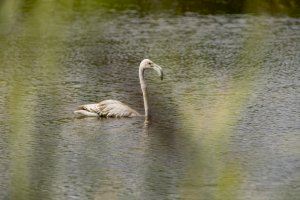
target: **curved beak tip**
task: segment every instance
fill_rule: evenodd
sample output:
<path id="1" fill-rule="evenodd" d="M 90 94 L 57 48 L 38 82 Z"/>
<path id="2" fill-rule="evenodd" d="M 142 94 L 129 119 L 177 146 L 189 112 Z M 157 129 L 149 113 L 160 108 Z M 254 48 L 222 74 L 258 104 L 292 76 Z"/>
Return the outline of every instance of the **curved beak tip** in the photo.
<path id="1" fill-rule="evenodd" d="M 162 68 L 158 65 L 155 64 L 154 68 L 155 70 L 155 72 L 156 70 L 159 75 L 162 81 L 163 79 L 163 73 Z"/>

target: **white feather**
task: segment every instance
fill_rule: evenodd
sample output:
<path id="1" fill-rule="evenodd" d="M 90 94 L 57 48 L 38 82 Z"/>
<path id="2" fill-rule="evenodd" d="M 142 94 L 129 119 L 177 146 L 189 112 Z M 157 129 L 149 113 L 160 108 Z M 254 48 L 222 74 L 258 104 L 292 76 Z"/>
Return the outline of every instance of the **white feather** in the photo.
<path id="1" fill-rule="evenodd" d="M 91 116 L 96 117 L 94 116 L 105 117 L 129 117 L 140 116 L 140 114 L 136 111 L 125 104 L 119 101 L 115 100 L 105 100 L 101 102 L 94 104 L 88 104 L 80 106 L 79 106 L 78 110 L 74 111 L 74 113 L 78 116 Z"/>

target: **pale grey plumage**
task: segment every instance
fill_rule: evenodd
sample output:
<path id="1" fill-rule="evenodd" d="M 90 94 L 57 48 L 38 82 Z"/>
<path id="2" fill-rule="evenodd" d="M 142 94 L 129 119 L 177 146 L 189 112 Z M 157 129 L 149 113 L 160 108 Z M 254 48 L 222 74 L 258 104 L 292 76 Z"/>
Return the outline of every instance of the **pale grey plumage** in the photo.
<path id="1" fill-rule="evenodd" d="M 115 100 L 105 100 L 98 103 L 82 105 L 78 107 L 78 110 L 74 111 L 75 115 L 81 117 L 129 117 L 142 116 L 138 112 L 126 105 L 119 101 Z M 146 83 L 144 77 L 144 71 L 147 69 L 153 69 L 157 71 L 162 79 L 163 77 L 163 73 L 161 67 L 157 65 L 150 60 L 149 59 L 145 59 L 140 63 L 139 70 L 139 75 L 141 87 L 143 94 L 144 105 L 146 121 L 149 117 L 149 108 L 148 103 Z"/>
<path id="2" fill-rule="evenodd" d="M 75 111 L 75 114 L 85 116 L 90 116 L 109 117 L 128 117 L 141 116 L 138 112 L 132 109 L 128 106 L 119 101 L 115 100 L 104 100 L 99 103 L 82 105 L 77 108 L 80 110 Z"/>

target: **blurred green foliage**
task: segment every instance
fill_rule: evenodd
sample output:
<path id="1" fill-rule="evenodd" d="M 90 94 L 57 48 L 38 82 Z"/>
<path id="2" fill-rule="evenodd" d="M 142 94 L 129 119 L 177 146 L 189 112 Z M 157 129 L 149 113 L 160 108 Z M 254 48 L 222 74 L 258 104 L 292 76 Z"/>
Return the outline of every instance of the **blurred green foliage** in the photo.
<path id="1" fill-rule="evenodd" d="M 69 23 L 74 16 L 75 12 L 92 13 L 100 8 L 110 11 L 121 10 L 135 10 L 143 15 L 151 13 L 170 12 L 177 14 L 183 14 L 187 12 L 196 12 L 200 14 L 239 14 L 244 13 L 298 16 L 300 12 L 300 1 L 294 0 L 180 0 L 73 0 L 55 0 L 51 1 L 33 0 L 1 0 L 0 5 L 0 43 L 2 47 L 0 53 L 1 64 L 0 68 L 5 75 L 6 80 L 0 80 L 2 85 L 9 85 L 7 92 L 7 106 L 5 112 L 14 117 L 8 120 L 11 130 L 9 137 L 9 142 L 11 153 L 11 196 L 16 199 L 27 199 L 31 196 L 42 196 L 31 191 L 30 174 L 28 155 L 32 154 L 29 144 L 35 139 L 35 110 L 27 110 L 18 108 L 29 107 L 36 108 L 35 100 L 38 96 L 39 91 L 27 87 L 38 77 L 39 81 L 47 85 L 55 84 L 59 78 L 59 62 L 66 48 L 64 41 L 68 39 L 71 28 Z M 228 147 L 227 143 L 232 132 L 231 127 L 237 123 L 236 114 L 240 113 L 252 89 L 251 85 L 260 69 L 260 61 L 264 59 L 265 54 L 257 51 L 254 47 L 263 43 L 266 36 L 263 31 L 269 27 L 256 26 L 250 28 L 261 34 L 254 35 L 245 41 L 244 50 L 240 54 L 237 61 L 243 66 L 243 62 L 248 61 L 254 64 L 252 68 L 244 71 L 241 77 L 248 77 L 248 79 L 236 79 L 228 80 L 229 89 L 223 92 L 229 95 L 225 98 L 215 97 L 215 104 L 211 103 L 210 109 L 199 112 L 192 107 L 200 103 L 196 101 L 184 104 L 178 108 L 184 119 L 196 119 L 185 123 L 191 127 L 195 127 L 190 136 L 192 143 L 197 144 L 196 159 L 187 172 L 187 177 L 194 177 L 182 183 L 182 193 L 185 197 L 198 196 L 191 193 L 187 188 L 202 188 L 210 185 L 205 182 L 216 177 L 214 199 L 237 199 L 237 194 L 234 192 L 242 180 L 242 170 L 238 160 L 232 161 L 222 160 L 223 154 Z M 51 97 L 50 106 L 55 110 L 59 110 L 60 100 L 65 97 L 65 94 L 60 95 L 58 89 L 54 87 L 48 91 Z M 57 24 L 66 23 L 63 30 Z M 203 126 L 204 122 L 209 121 L 212 125 Z M 16 57 L 12 62 L 8 57 Z M 180 99 L 183 103 L 186 99 Z M 26 117 L 29 121 L 23 121 Z M 202 92 L 200 88 L 196 91 Z M 175 51 L 172 55 L 177 55 Z M 257 54 L 261 54 L 261 59 Z M 6 83 L 8 79 L 11 83 Z"/>
<path id="2" fill-rule="evenodd" d="M 250 13 L 259 14 L 263 13 L 274 14 L 283 14 L 293 16 L 299 16 L 300 10 L 300 1 L 296 0 L 143 0 L 139 1 L 135 0 L 71 0 L 67 1 L 61 0 L 56 0 L 55 3 L 64 6 L 69 7 L 71 6 L 79 10 L 92 9 L 96 9 L 100 7 L 111 9 L 123 10 L 124 9 L 131 9 L 139 11 L 143 13 L 158 12 L 161 10 L 167 10 L 179 14 L 187 12 L 197 12 L 201 14 L 233 14 Z M 20 8 L 23 12 L 27 12 L 31 10 L 34 4 L 37 4 L 41 1 L 35 0 L 23 0 L 13 1 L 13 0 L 9 2 L 14 2 L 20 6 Z M 8 1 L 0 1 L 0 7 L 2 7 Z"/>

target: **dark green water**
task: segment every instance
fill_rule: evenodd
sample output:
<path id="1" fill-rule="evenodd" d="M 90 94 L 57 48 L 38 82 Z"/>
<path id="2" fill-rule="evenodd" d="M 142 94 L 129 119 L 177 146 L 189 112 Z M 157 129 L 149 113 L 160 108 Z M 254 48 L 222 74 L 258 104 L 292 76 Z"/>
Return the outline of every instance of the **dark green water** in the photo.
<path id="1" fill-rule="evenodd" d="M 144 3 L 140 4 L 127 2 L 127 6 L 101 1 L 70 3 L 66 1 L 11 1 L 2 3 L 0 9 L 0 193 L 1 199 L 181 199 L 229 200 L 240 199 L 270 200 L 296 200 L 300 197 L 299 183 L 299 111 L 300 19 L 293 16 L 282 16 L 235 14 L 202 15 L 200 2 L 193 4 L 198 12 L 194 12 L 193 6 L 165 1 L 161 4 L 149 3 L 149 11 Z M 144 58 L 149 58 L 164 68 L 165 79 L 161 82 L 154 71 L 147 73 L 153 121 L 148 127 L 144 127 L 143 118 L 123 119 L 75 119 L 72 112 L 78 105 L 109 99 L 121 100 L 143 114 L 143 104 L 138 77 L 138 64 Z M 223 8 L 216 7 L 224 13 L 241 13 Z M 289 10 L 288 14 L 293 12 L 293 8 L 278 6 Z"/>

